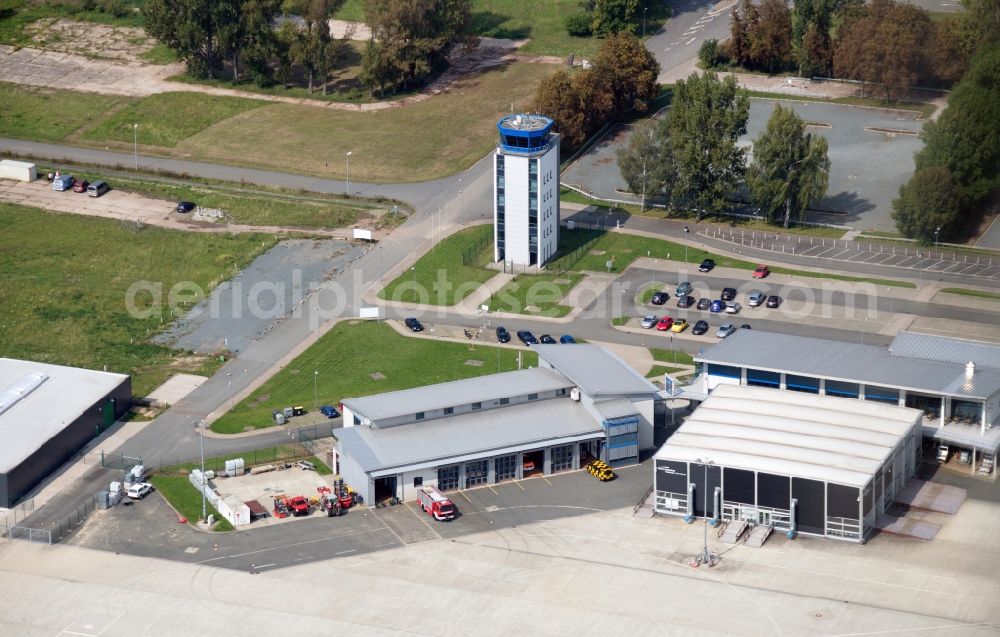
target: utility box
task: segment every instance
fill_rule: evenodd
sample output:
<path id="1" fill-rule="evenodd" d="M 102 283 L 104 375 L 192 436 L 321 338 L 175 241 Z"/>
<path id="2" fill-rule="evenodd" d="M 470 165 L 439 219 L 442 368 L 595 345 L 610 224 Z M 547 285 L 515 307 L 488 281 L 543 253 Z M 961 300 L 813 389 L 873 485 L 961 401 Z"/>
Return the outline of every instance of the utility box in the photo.
<path id="1" fill-rule="evenodd" d="M 0 178 L 26 182 L 32 182 L 36 180 L 37 176 L 37 169 L 35 163 L 33 163 L 5 159 L 0 161 Z"/>

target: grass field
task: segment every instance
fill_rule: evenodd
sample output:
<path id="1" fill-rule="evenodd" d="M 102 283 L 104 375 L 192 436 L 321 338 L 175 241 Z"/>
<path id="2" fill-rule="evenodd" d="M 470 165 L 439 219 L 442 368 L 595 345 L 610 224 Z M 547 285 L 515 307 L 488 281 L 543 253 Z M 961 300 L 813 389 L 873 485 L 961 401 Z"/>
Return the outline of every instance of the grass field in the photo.
<path id="1" fill-rule="evenodd" d="M 206 470 L 212 470 L 217 473 L 225 471 L 225 461 L 237 458 L 243 458 L 247 467 L 276 462 L 304 459 L 310 459 L 312 453 L 301 444 L 288 444 L 206 458 L 204 465 Z M 156 475 L 173 476 L 186 476 L 193 470 L 201 466 L 200 461 L 192 462 L 176 462 L 168 465 L 169 459 L 164 459 L 159 468 L 155 469 Z"/>
<path id="2" fill-rule="evenodd" d="M 317 371 L 319 404 L 334 404 L 347 397 L 357 397 L 494 373 L 498 371 L 516 370 L 519 350 L 407 337 L 400 334 L 388 325 L 374 322 L 349 321 L 341 322 L 228 413 L 212 424 L 212 429 L 220 433 L 234 433 L 271 426 L 271 409 L 298 404 L 311 406 L 313 402 L 313 375 Z M 537 354 L 521 351 L 525 367 L 537 365 Z M 468 364 L 469 360 L 481 362 L 479 366 Z"/>
<path id="3" fill-rule="evenodd" d="M 1000 300 L 1000 293 L 987 291 L 958 288 L 945 288 L 939 291 L 945 293 L 965 296 L 995 300 Z"/>
<path id="4" fill-rule="evenodd" d="M 144 280 L 162 283 L 164 300 L 172 285 L 181 281 L 192 281 L 207 292 L 275 243 L 274 237 L 250 234 L 233 236 L 186 233 L 147 226 L 139 232 L 123 228 L 117 221 L 51 213 L 9 204 L 0 204 L 0 269 L 4 274 L 4 294 L 0 295 L 0 342 L 5 356 L 126 373 L 133 373 L 133 393 L 142 396 L 174 372 L 213 372 L 218 362 L 173 351 L 147 343 L 147 337 L 172 319 L 165 303 L 147 319 L 133 318 L 126 309 L 126 294 L 130 284 Z M 138 295 L 135 302 L 138 309 L 151 309 L 149 296 Z"/>
<path id="5" fill-rule="evenodd" d="M 661 348 L 648 348 L 648 349 L 654 360 L 659 363 L 686 365 L 695 365 L 691 355 L 685 352 Z"/>
<path id="6" fill-rule="evenodd" d="M 187 519 L 189 523 L 193 523 L 201 518 L 202 504 L 202 496 L 186 477 L 154 475 L 150 480 L 156 489 L 171 505 L 178 513 Z M 206 511 L 208 515 L 214 515 L 216 522 L 212 529 L 217 532 L 232 531 L 233 527 L 229 521 L 223 518 L 210 502 L 206 502 Z"/>
<path id="7" fill-rule="evenodd" d="M 566 273 L 564 274 L 518 275 L 496 292 L 489 302 L 490 311 L 498 311 L 548 317 L 561 317 L 566 315 L 574 308 L 558 303 L 584 277 L 580 273 Z"/>
<path id="8" fill-rule="evenodd" d="M 481 285 L 496 275 L 497 271 L 474 265 L 463 265 L 463 254 L 475 255 L 475 263 L 484 263 L 484 255 L 492 255 L 492 225 L 486 224 L 462 230 L 444 239 L 417 261 L 412 270 L 404 272 L 379 292 L 379 298 L 405 302 L 418 302 L 422 304 L 449 306 L 458 303 Z"/>
<path id="9" fill-rule="evenodd" d="M 129 98 L 22 86 L 0 82 L 0 136 L 47 141 L 60 141 L 84 124 L 99 118 L 107 111 L 127 102 Z"/>
<path id="10" fill-rule="evenodd" d="M 184 92 L 171 92 L 152 95 L 132 102 L 83 133 L 83 139 L 94 141 L 117 141 L 132 144 L 136 133 L 140 146 L 174 147 L 183 140 L 203 131 L 213 125 L 243 112 L 261 107 L 268 102 L 241 98 Z M 138 122 L 138 130 L 132 128 Z"/>
<path id="11" fill-rule="evenodd" d="M 94 9 L 84 9 L 82 2 L 75 2 L 44 0 L 0 0 L 0 43 L 25 46 L 31 43 L 31 39 L 24 29 L 28 24 L 44 18 L 67 18 L 76 20 L 93 22 L 115 26 L 142 26 L 142 15 L 130 9 L 144 6 L 145 0 L 124 0 L 123 5 L 127 11 L 120 17 Z"/>

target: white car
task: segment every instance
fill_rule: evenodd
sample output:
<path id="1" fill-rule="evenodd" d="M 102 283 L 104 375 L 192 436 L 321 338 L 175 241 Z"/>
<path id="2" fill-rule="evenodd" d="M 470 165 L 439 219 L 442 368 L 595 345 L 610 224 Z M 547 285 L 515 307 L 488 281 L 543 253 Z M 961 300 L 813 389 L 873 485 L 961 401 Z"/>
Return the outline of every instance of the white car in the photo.
<path id="1" fill-rule="evenodd" d="M 641 323 L 641 327 L 646 329 L 650 329 L 654 327 L 657 323 L 659 319 L 656 315 L 647 315 L 642 319 Z"/>
<path id="2" fill-rule="evenodd" d="M 751 307 L 757 307 L 763 304 L 766 299 L 766 295 L 760 290 L 751 292 L 748 298 L 748 305 Z"/>
<path id="3" fill-rule="evenodd" d="M 153 486 L 149 483 L 144 482 L 142 483 L 136 483 L 129 487 L 127 492 L 127 496 L 132 499 L 140 500 L 153 491 Z"/>
<path id="4" fill-rule="evenodd" d="M 735 301 L 731 301 L 727 303 L 725 308 L 725 312 L 729 314 L 735 314 L 739 313 L 742 308 L 741 304 Z"/>
<path id="5" fill-rule="evenodd" d="M 717 338 L 725 338 L 736 331 L 735 327 L 731 324 L 726 323 L 726 324 L 721 325 L 716 334 Z"/>

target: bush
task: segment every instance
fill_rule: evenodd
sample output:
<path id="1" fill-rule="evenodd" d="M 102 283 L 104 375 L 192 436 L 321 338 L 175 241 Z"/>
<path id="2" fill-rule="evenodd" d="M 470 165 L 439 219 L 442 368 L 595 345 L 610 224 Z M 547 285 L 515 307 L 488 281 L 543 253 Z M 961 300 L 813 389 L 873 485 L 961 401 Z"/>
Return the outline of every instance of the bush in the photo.
<path id="1" fill-rule="evenodd" d="M 702 67 L 706 69 L 711 69 L 715 67 L 719 60 L 719 48 L 717 39 L 707 39 L 700 45 L 698 56 Z"/>
<path id="2" fill-rule="evenodd" d="M 575 37 L 589 37 L 592 33 L 591 26 L 592 22 L 592 18 L 586 14 L 576 14 L 565 17 L 565 25 L 569 35 Z"/>

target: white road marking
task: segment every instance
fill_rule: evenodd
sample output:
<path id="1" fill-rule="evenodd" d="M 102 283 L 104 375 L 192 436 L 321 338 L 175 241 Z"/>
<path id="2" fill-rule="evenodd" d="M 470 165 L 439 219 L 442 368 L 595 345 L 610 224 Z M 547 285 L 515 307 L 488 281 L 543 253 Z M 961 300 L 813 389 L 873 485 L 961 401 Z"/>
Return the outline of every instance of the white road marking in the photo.
<path id="1" fill-rule="evenodd" d="M 259 565 L 255 565 L 255 568 L 258 569 L 264 568 L 271 567 L 276 565 L 276 563 L 268 563 L 270 564 Z"/>
<path id="2" fill-rule="evenodd" d="M 358 550 L 356 549 L 349 549 L 351 550 L 339 551 L 341 552 L 336 552 L 335 555 L 342 555 L 356 552 Z"/>
<path id="3" fill-rule="evenodd" d="M 336 536 L 309 540 L 280 546 L 266 548 L 233 555 L 213 557 L 196 563 L 201 564 L 222 560 L 230 559 L 267 552 L 279 550 L 279 551 L 286 550 L 293 547 L 322 542 L 327 542 L 334 541 L 338 539 L 355 535 L 360 535 L 370 533 L 377 533 L 387 530 L 392 531 L 387 528 L 372 529 L 349 533 Z"/>
<path id="4" fill-rule="evenodd" d="M 665 51 L 663 52 L 668 52 L 669 50 L 673 48 L 673 46 L 669 46 L 663 50 Z"/>
<path id="5" fill-rule="evenodd" d="M 684 46 L 689 45 L 697 39 L 694 37 L 692 37 L 689 41 L 684 44 L 686 45 Z"/>

